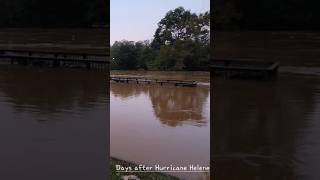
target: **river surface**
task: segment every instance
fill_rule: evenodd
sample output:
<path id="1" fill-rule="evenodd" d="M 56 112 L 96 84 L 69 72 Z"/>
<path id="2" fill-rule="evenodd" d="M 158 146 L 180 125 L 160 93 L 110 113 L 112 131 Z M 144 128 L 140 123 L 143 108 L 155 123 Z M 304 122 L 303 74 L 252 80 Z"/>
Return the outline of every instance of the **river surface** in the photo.
<path id="1" fill-rule="evenodd" d="M 210 158 L 210 86 L 192 87 L 182 87 L 136 84 L 110 83 L 110 108 L 111 152 L 111 156 L 136 163 L 152 166 L 158 164 L 162 166 L 189 166 L 190 164 L 204 166 L 208 166 Z M 202 79 L 208 82 L 209 78 L 209 73 L 198 73 L 197 77 L 194 73 L 176 72 L 174 73 L 169 73 L 171 78 L 176 79 L 186 78 L 191 79 Z M 169 75 L 165 72 L 118 72 L 112 72 L 112 75 L 134 75 L 139 76 L 143 74 L 148 77 L 153 78 L 163 78 Z M 203 177 L 209 179 L 207 173 L 170 173 L 182 178 L 195 180 Z"/>
<path id="2" fill-rule="evenodd" d="M 217 77 L 213 77 L 213 96 L 212 119 L 213 143 L 212 160 L 214 168 L 213 173 L 214 179 L 241 180 L 320 180 L 319 164 L 320 160 L 320 76 L 319 47 L 320 40 L 318 32 L 307 33 L 285 32 L 241 32 L 237 33 L 222 33 L 216 50 L 218 58 L 234 58 L 239 57 L 263 60 L 279 60 L 281 64 L 277 79 L 266 81 L 244 80 L 227 80 Z M 222 43 L 223 39 L 229 40 Z"/>
<path id="3" fill-rule="evenodd" d="M 22 66 L 14 66 L 0 65 L 0 140 L 1 144 L 0 153 L 0 179 L 17 180 L 23 179 L 44 180 L 55 180 L 59 179 L 78 180 L 86 180 L 90 179 L 99 180 L 107 180 L 107 165 L 108 124 L 108 82 L 106 81 L 107 73 L 101 73 L 78 70 L 63 69 L 57 68 L 41 68 Z"/>
<path id="4" fill-rule="evenodd" d="M 63 52 L 77 53 L 104 54 L 109 53 L 109 46 L 107 42 L 109 42 L 109 28 L 55 28 L 0 28 L 0 48 L 3 49 L 20 50 L 27 51 L 25 50 L 38 51 Z"/>

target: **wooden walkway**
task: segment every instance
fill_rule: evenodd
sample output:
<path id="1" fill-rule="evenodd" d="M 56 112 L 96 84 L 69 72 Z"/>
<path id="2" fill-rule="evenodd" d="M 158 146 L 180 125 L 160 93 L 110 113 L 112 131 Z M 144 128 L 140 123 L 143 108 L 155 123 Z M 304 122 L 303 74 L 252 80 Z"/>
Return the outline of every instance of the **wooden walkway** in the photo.
<path id="1" fill-rule="evenodd" d="M 225 77 L 226 78 L 246 78 L 265 79 L 269 79 L 273 77 L 277 74 L 278 66 L 279 68 L 279 63 L 277 62 L 261 62 L 249 60 L 245 60 L 225 59 L 213 59 L 212 63 L 210 68 L 214 75 L 221 75 Z"/>
<path id="2" fill-rule="evenodd" d="M 48 63 L 53 65 L 54 66 L 64 65 L 68 64 L 72 64 L 73 66 L 77 65 L 81 65 L 87 68 L 91 68 L 108 65 L 109 64 L 109 60 L 106 52 L 106 55 L 96 54 L 75 53 L 57 52 L 31 51 L 15 50 L 0 50 L 0 61 L 2 61 L 9 60 L 11 64 L 15 64 L 15 63 L 28 65 L 26 64 L 31 64 Z"/>
<path id="3" fill-rule="evenodd" d="M 120 83 L 128 83 L 145 84 L 154 84 L 167 85 L 171 85 L 183 87 L 195 87 L 197 86 L 197 82 L 195 81 L 190 81 L 174 80 L 170 80 L 152 79 L 135 78 L 129 77 L 123 77 L 111 76 L 110 79 L 112 81 Z"/>

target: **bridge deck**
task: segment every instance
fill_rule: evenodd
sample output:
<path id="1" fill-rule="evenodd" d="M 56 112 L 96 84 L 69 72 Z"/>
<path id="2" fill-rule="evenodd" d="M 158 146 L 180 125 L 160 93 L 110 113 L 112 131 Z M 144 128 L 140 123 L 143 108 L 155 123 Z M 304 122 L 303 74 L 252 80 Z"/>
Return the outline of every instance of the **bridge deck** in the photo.
<path id="1" fill-rule="evenodd" d="M 279 64 L 278 62 L 264 62 L 248 60 L 225 59 L 215 59 L 217 60 L 213 60 L 213 62 L 211 66 L 211 70 L 216 74 L 221 74 L 228 78 L 235 77 L 254 77 L 261 78 L 259 77 L 269 78 L 276 74 L 277 70 L 278 70 Z"/>
<path id="2" fill-rule="evenodd" d="M 42 60 L 46 61 L 50 60 L 65 61 L 80 62 L 105 63 L 109 63 L 107 55 L 95 54 L 75 53 L 55 52 L 34 51 L 11 50 L 10 50 L 0 50 L 0 58 L 18 59 L 22 59 L 27 61 L 38 60 Z"/>
<path id="3" fill-rule="evenodd" d="M 125 83 L 148 84 L 154 84 L 167 85 L 171 85 L 185 87 L 195 87 L 197 86 L 197 82 L 195 81 L 189 81 L 175 80 L 171 80 L 153 79 L 133 78 L 129 77 L 123 77 L 111 76 L 110 79 L 115 82 L 121 83 Z"/>

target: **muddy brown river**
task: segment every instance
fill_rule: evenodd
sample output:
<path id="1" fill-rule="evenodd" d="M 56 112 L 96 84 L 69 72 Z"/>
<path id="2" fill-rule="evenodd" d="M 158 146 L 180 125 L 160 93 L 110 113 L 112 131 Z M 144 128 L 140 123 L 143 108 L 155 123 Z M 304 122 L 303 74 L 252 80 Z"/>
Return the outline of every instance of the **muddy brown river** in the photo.
<path id="1" fill-rule="evenodd" d="M 213 176 L 215 180 L 223 179 L 232 180 L 316 180 L 320 179 L 319 163 L 320 159 L 320 89 L 319 32 L 239 32 L 235 33 L 225 32 L 219 32 L 217 36 L 215 54 L 220 58 L 247 58 L 259 60 L 280 61 L 280 67 L 277 79 L 266 81 L 244 80 L 228 80 L 213 76 L 213 103 L 212 112 L 213 150 L 211 155 L 213 164 Z"/>
<path id="2" fill-rule="evenodd" d="M 262 82 L 239 80 L 226 80 L 217 79 L 214 84 L 214 97 L 215 103 L 213 107 L 213 116 L 214 148 L 212 156 L 215 171 L 214 175 L 215 179 L 224 179 L 233 180 L 244 179 L 248 180 L 263 179 L 274 179 L 285 180 L 289 179 L 310 180 L 315 180 L 320 178 L 318 167 L 320 160 L 320 130 L 320 77 L 315 75 L 290 73 L 284 73 L 279 76 L 277 80 L 268 82 Z"/>
<path id="3" fill-rule="evenodd" d="M 108 126 L 108 95 L 107 88 L 106 73 L 101 73 L 78 70 L 74 70 L 58 68 L 41 68 L 21 66 L 14 66 L 0 65 L 0 140 L 1 144 L 0 153 L 0 179 L 8 179 L 17 180 L 21 179 L 48 180 L 66 179 L 71 180 L 86 180 L 90 179 L 99 180 L 108 180 L 106 168 L 109 167 L 107 161 L 108 157 L 107 154 L 108 132 L 106 129 Z"/>
<path id="4" fill-rule="evenodd" d="M 220 32 L 216 34 L 215 58 L 239 58 L 260 60 L 279 61 L 281 65 L 277 79 L 266 81 L 244 80 L 228 80 L 217 78 L 208 87 L 208 73 L 158 72 L 154 74 L 145 72 L 115 72 L 120 75 L 186 79 L 194 79 L 202 82 L 203 86 L 195 88 L 133 84 L 123 84 L 111 83 L 109 92 L 105 73 L 57 68 L 49 68 L 25 67 L 1 65 L 0 70 L 0 173 L 0 179 L 41 179 L 49 180 L 66 179 L 89 180 L 109 179 L 106 174 L 107 162 L 107 143 L 108 104 L 110 100 L 111 117 L 110 122 L 111 129 L 110 138 L 111 147 L 110 152 L 111 156 L 132 162 L 150 165 L 158 164 L 166 166 L 171 164 L 176 165 L 198 164 L 205 166 L 209 164 L 211 138 L 213 145 L 211 156 L 213 164 L 212 176 L 216 180 L 222 179 L 233 180 L 320 180 L 319 164 L 320 160 L 320 72 L 319 54 L 320 34 L 316 32 L 242 32 L 236 33 Z M 23 48 L 27 46 L 17 40 L 12 41 L 12 30 L 8 30 L 3 37 L 9 37 L 1 42 L 5 48 Z M 203 173 L 173 173 L 173 175 L 188 179 L 197 179 L 208 176 Z M 45 44 L 46 40 L 33 43 L 34 47 L 51 47 L 53 44 Z M 210 89 L 213 90 L 213 106 L 210 116 Z M 85 42 L 81 47 L 77 45 L 69 47 L 91 49 Z M 104 51 L 104 47 L 100 43 L 92 49 L 99 47 Z M 64 41 L 55 48 L 60 49 Z M 68 35 L 68 39 L 72 40 L 72 36 Z M 210 123 L 212 127 L 210 137 Z"/>
<path id="5" fill-rule="evenodd" d="M 158 165 L 163 166 L 187 166 L 192 165 L 208 166 L 210 158 L 210 86 L 194 87 L 181 87 L 137 84 L 115 83 L 110 83 L 110 103 L 111 151 L 110 149 L 111 156 L 140 164 L 144 164 L 150 166 Z M 208 173 L 199 172 L 183 173 L 168 173 L 182 178 L 191 180 L 203 178 L 209 179 Z M 179 79 L 185 77 L 203 79 L 209 80 L 209 73 L 200 73 L 195 77 L 192 73 L 178 72 L 173 73 L 169 73 L 173 79 Z M 156 78 L 162 78 L 169 75 L 165 72 L 142 72 L 146 76 Z M 123 75 L 128 74 L 128 72 L 115 72 L 119 75 Z M 141 75 L 141 72 L 130 72 L 137 76 Z"/>

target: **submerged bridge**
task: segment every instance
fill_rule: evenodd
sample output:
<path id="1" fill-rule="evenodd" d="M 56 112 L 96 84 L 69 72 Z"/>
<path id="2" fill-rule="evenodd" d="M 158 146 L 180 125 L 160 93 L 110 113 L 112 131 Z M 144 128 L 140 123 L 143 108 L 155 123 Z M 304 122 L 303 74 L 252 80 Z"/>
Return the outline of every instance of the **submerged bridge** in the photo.
<path id="1" fill-rule="evenodd" d="M 12 64 L 21 64 L 28 65 L 28 64 L 35 65 L 43 65 L 41 64 L 57 66 L 80 67 L 102 69 L 109 69 L 109 57 L 105 54 L 92 54 L 84 53 L 62 52 L 39 51 L 19 50 L 0 50 L 0 63 L 6 61 Z"/>
<path id="2" fill-rule="evenodd" d="M 136 78 L 130 77 L 112 76 L 110 78 L 111 82 L 112 81 L 120 83 L 128 83 L 145 84 L 158 84 L 162 86 L 163 85 L 171 85 L 183 87 L 195 87 L 197 86 L 197 82 L 195 81 L 190 81 L 176 80 L 172 80 L 154 79 Z"/>
<path id="3" fill-rule="evenodd" d="M 210 67 L 213 74 L 216 75 L 220 75 L 226 78 L 244 78 L 265 79 L 269 79 L 275 76 L 276 75 L 278 70 L 279 64 L 278 62 L 268 62 L 258 61 L 248 60 L 228 59 L 213 59 L 212 63 Z"/>

